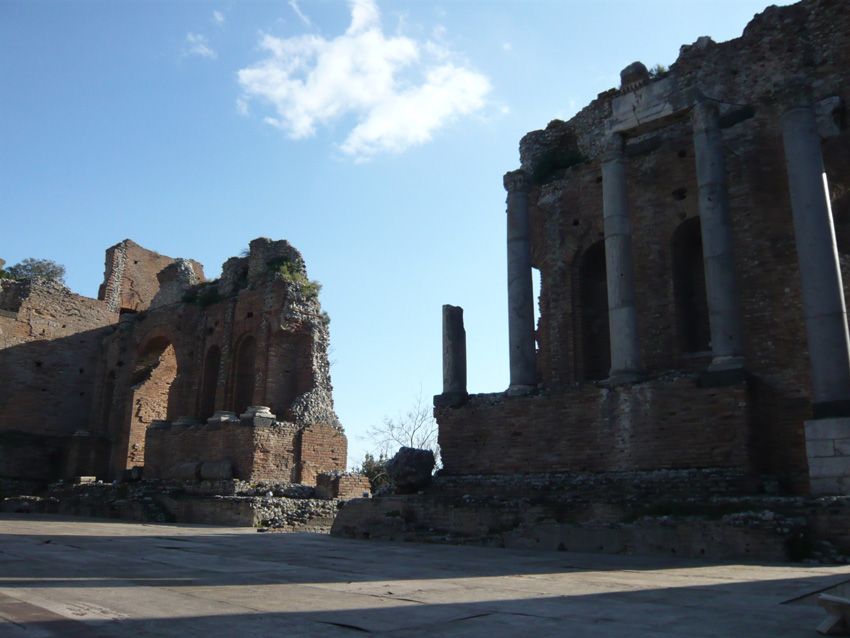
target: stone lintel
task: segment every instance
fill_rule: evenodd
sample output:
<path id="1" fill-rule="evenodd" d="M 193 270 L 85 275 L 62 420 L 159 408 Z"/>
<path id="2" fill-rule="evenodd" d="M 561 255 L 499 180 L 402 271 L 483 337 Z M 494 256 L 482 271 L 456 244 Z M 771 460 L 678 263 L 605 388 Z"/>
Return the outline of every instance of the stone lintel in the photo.
<path id="1" fill-rule="evenodd" d="M 612 115 L 610 121 L 610 132 L 622 132 L 655 127 L 665 119 L 684 112 L 691 106 L 691 101 L 684 91 L 679 89 L 675 76 L 671 74 L 663 78 L 650 82 L 631 91 L 616 97 L 612 100 Z"/>

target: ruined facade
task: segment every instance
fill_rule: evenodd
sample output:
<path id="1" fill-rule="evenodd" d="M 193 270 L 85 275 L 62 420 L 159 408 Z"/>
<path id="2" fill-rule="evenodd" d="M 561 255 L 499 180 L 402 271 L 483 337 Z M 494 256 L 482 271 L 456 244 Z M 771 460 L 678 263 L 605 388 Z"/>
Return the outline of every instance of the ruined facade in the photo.
<path id="1" fill-rule="evenodd" d="M 850 218 L 850 133 L 844 120 L 850 82 L 850 17 L 840 1 L 814 0 L 783 8 L 771 7 L 752 21 L 740 39 L 718 44 L 705 37 L 684 48 L 670 70 L 652 75 L 638 62 L 623 70 L 621 88 L 605 92 L 568 122 L 553 121 L 545 130 L 528 133 L 520 143 L 521 169 L 507 174 L 511 386 L 505 395 L 477 395 L 437 409 L 445 472 L 455 474 L 574 471 L 596 472 L 666 468 L 733 468 L 753 475 L 772 474 L 792 493 L 850 493 L 850 464 L 837 473 L 825 468 L 816 445 L 807 447 L 804 423 L 850 417 L 850 362 L 841 277 L 847 282 L 850 248 L 845 229 Z M 532 267 L 540 270 L 539 323 L 533 326 Z M 836 440 L 845 438 L 847 426 L 832 420 Z"/>
<path id="2" fill-rule="evenodd" d="M 319 473 L 345 470 L 347 447 L 345 435 L 333 408 L 328 360 L 328 318 L 318 303 L 318 285 L 308 279 L 303 258 L 288 242 L 256 239 L 245 255 L 226 261 L 220 280 L 206 281 L 200 263 L 164 257 L 127 240 L 107 250 L 105 278 L 97 300 L 82 297 L 50 282 L 0 280 L 0 419 L 0 477 L 43 482 L 82 474 L 113 480 L 140 466 L 146 478 L 259 480 L 315 484 Z"/>
<path id="3" fill-rule="evenodd" d="M 357 503 L 337 519 L 336 533 L 395 538 L 423 537 L 594 551 L 658 551 L 694 555 L 791 557 L 799 539 L 825 538 L 850 552 L 845 530 L 850 482 L 850 359 L 844 285 L 850 275 L 850 137 L 846 107 L 850 98 L 850 13 L 842 0 L 806 0 L 790 7 L 771 7 L 755 17 L 738 39 L 719 44 L 706 37 L 684 47 L 674 65 L 651 73 L 639 62 L 622 71 L 620 88 L 608 90 L 568 121 L 554 121 L 520 140 L 520 169 L 506 173 L 510 386 L 502 393 L 467 395 L 462 309 L 443 307 L 444 392 L 434 398 L 443 469 L 424 495 Z M 532 268 L 540 271 L 539 320 L 535 326 Z M 401 511 L 400 520 L 386 523 L 391 511 Z"/>

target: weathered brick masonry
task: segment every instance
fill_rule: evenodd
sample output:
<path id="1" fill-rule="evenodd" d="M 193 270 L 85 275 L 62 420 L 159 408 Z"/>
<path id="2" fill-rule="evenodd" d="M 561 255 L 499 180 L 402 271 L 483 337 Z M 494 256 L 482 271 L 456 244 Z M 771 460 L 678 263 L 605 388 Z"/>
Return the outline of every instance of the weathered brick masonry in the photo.
<path id="1" fill-rule="evenodd" d="M 440 426 L 440 443 L 445 474 L 522 474 L 547 472 L 599 472 L 663 468 L 746 467 L 749 444 L 747 437 L 748 399 L 744 383 L 726 387 L 697 388 L 691 375 L 609 388 L 587 384 L 555 394 L 505 398 L 502 394 L 473 395 L 462 409 L 441 408 L 436 411 Z M 682 401 L 682 394 L 688 395 L 690 400 Z"/>
<path id="2" fill-rule="evenodd" d="M 26 281 L 0 280 L 0 426 L 0 476 L 11 478 L 46 479 L 58 478 L 63 472 L 73 472 L 67 452 L 76 432 L 87 431 L 101 343 L 119 317 L 101 303 L 72 293 L 58 284 L 44 281 Z"/>
<path id="3" fill-rule="evenodd" d="M 208 283 L 198 262 L 159 255 L 126 240 L 107 250 L 105 278 L 97 300 L 83 298 L 52 282 L 0 280 L 0 440 L 0 477 L 43 481 L 80 474 L 119 479 L 125 470 L 141 466 L 148 478 L 193 478 L 186 474 L 211 473 L 216 477 L 315 483 L 318 473 L 345 470 L 347 442 L 333 407 L 328 360 L 328 319 L 318 302 L 316 285 L 308 280 L 303 258 L 288 242 L 256 239 L 245 256 L 227 260 L 221 279 Z"/>
<path id="4" fill-rule="evenodd" d="M 540 271 L 539 320 L 535 333 L 536 397 L 473 395 L 465 405 L 437 400 L 444 471 L 454 474 L 730 467 L 779 476 L 784 487 L 799 494 L 808 492 L 808 465 L 803 421 L 813 417 L 809 354 L 782 125 L 794 87 L 803 86 L 816 118 L 831 200 L 841 270 L 846 285 L 850 255 L 850 132 L 846 125 L 846 106 L 850 100 L 850 14 L 841 0 L 808 0 L 789 7 L 769 7 L 749 24 L 740 38 L 719 44 L 705 37 L 686 47 L 668 71 L 651 77 L 639 63 L 624 70 L 622 87 L 606 91 L 568 122 L 552 121 L 545 130 L 530 132 L 520 143 L 521 171 L 507 175 L 510 220 L 515 190 L 527 201 L 530 265 Z M 700 227 L 701 203 L 695 136 L 703 116 L 695 113 L 697 103 L 706 112 L 716 111 L 727 198 L 732 267 L 738 290 L 722 290 L 739 305 L 740 343 L 736 373 L 704 374 L 718 360 L 711 339 Z M 637 383 L 604 388 L 620 333 L 609 335 L 606 260 L 611 263 L 605 225 L 603 169 L 605 138 L 621 143 L 631 248 L 628 262 L 633 282 L 633 303 L 642 380 Z M 703 188 L 716 184 L 703 176 Z"/>

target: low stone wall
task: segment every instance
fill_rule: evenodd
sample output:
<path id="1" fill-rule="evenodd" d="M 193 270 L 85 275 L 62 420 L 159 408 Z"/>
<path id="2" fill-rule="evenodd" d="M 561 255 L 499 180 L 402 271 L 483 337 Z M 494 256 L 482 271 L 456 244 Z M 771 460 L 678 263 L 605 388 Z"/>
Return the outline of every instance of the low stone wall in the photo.
<path id="1" fill-rule="evenodd" d="M 587 384 L 560 392 L 521 397 L 507 397 L 501 394 L 471 395 L 467 403 L 457 408 L 439 407 L 434 411 L 439 424 L 439 439 L 444 474 L 514 474 L 549 472 L 596 472 L 669 468 L 747 468 L 749 464 L 748 396 L 745 383 L 721 387 L 699 388 L 694 376 L 677 375 L 650 380 L 639 384 L 610 388 Z"/>
<path id="2" fill-rule="evenodd" d="M 249 482 L 230 479 L 213 481 L 174 481 L 146 480 L 129 483 L 105 483 L 101 481 L 86 484 L 56 483 L 36 496 L 23 492 L 0 499 L 0 512 L 21 513 L 41 513 L 118 519 L 142 522 L 176 522 L 258 527 L 276 531 L 304 531 L 328 533 L 343 499 L 321 497 L 313 486 L 280 482 Z"/>
<path id="3" fill-rule="evenodd" d="M 368 477 L 364 475 L 355 473 L 348 473 L 332 472 L 319 474 L 316 479 L 316 493 L 323 498 L 334 498 L 347 499 L 369 497 L 371 494 L 371 485 Z"/>
<path id="4" fill-rule="evenodd" d="M 539 491 L 530 483 L 527 495 L 451 493 L 438 482 L 422 494 L 349 500 L 340 511 L 330 533 L 343 537 L 401 541 L 483 545 L 499 547 L 604 553 L 659 554 L 698 558 L 798 561 L 846 562 L 850 547 L 847 524 L 850 514 L 850 497 L 812 498 L 758 495 L 746 496 L 622 498 L 612 492 L 607 500 L 583 499 L 578 484 L 572 492 Z"/>

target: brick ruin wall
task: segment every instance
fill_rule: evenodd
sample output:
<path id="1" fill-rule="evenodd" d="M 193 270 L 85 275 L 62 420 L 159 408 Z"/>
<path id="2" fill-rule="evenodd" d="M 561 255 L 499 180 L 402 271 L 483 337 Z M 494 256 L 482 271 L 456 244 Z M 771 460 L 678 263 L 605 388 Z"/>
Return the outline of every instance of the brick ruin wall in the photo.
<path id="1" fill-rule="evenodd" d="M 315 424 L 301 428 L 292 423 L 278 422 L 267 425 L 246 424 L 238 422 L 189 425 L 165 425 L 147 429 L 147 435 L 145 473 L 146 478 L 178 478 L 185 464 L 224 461 L 230 464 L 235 478 L 250 481 L 276 481 L 315 484 L 317 475 L 326 472 L 340 472 L 345 470 L 347 444 L 345 435 L 337 427 L 321 424 Z"/>
<path id="2" fill-rule="evenodd" d="M 462 408 L 438 408 L 436 412 L 440 425 L 439 440 L 444 474 L 511 474 L 569 472 L 594 472 L 711 467 L 737 468 L 747 466 L 749 447 L 747 437 L 748 399 L 745 385 L 698 389 L 692 376 L 677 376 L 634 385 L 607 388 L 585 385 L 557 393 L 524 397 L 505 397 L 499 394 L 473 395 Z"/>
<path id="3" fill-rule="evenodd" d="M 74 432 L 88 429 L 92 395 L 101 343 L 117 320 L 117 314 L 109 311 L 102 303 L 72 293 L 58 284 L 36 280 L 32 282 L 0 280 L 0 378 L 3 382 L 0 386 L 0 477 L 26 478 L 47 480 L 58 478 L 66 470 L 67 450 Z"/>
<path id="4" fill-rule="evenodd" d="M 664 434 L 643 424 L 633 432 L 628 455 L 619 448 L 615 432 L 631 421 L 619 413 L 607 414 L 601 390 L 585 381 L 592 356 L 583 345 L 582 258 L 603 237 L 600 151 L 618 89 L 605 92 L 567 123 L 552 121 L 546 130 L 529 133 L 520 144 L 522 166 L 536 181 L 529 195 L 533 262 L 541 276 L 538 366 L 545 399 L 501 399 L 496 407 L 486 395 L 473 398 L 467 407 L 437 410 L 442 451 L 448 470 L 499 468 L 509 471 L 545 471 L 553 465 L 573 467 L 576 463 L 608 469 L 639 467 L 698 467 L 734 462 L 755 471 L 779 474 L 793 491 L 806 491 L 807 478 L 803 420 L 811 417 L 808 355 L 780 121 L 783 110 L 780 93 L 783 83 L 802 74 L 809 79 L 817 105 L 845 285 L 850 274 L 850 131 L 846 126 L 846 107 L 850 102 L 850 14 L 839 0 L 811 0 L 788 7 L 770 7 L 747 26 L 742 37 L 722 44 L 703 40 L 683 50 L 669 72 L 678 87 L 696 87 L 719 102 L 735 254 L 744 315 L 745 365 L 752 379 L 744 398 L 740 387 L 729 391 L 743 409 L 728 417 L 724 405 L 702 404 L 710 392 L 682 382 L 664 389 L 655 380 L 648 385 L 654 398 L 664 395 L 665 411 L 655 414 L 665 425 Z M 711 354 L 685 352 L 677 310 L 673 271 L 674 235 L 683 222 L 698 218 L 693 132 L 687 112 L 627 136 L 626 159 L 639 334 L 643 364 L 652 377 L 669 370 L 704 371 Z M 546 163 L 559 155 L 582 160 L 547 174 Z M 706 432 L 701 434 L 698 422 L 684 417 L 695 406 L 703 406 Z M 712 439 L 718 429 L 722 432 L 712 450 Z M 621 393 L 640 392 L 641 385 Z"/>
<path id="5" fill-rule="evenodd" d="M 147 309 L 160 290 L 160 284 L 157 275 L 177 260 L 146 249 L 128 238 L 106 250 L 104 283 L 99 288 L 98 299 L 105 301 L 109 310 L 137 312 Z M 203 267 L 200 263 L 192 260 L 187 260 L 199 281 L 204 281 Z"/>
<path id="6" fill-rule="evenodd" d="M 128 240 L 109 249 L 101 300 L 86 299 L 52 283 L 0 280 L 0 414 L 0 477 L 46 480 L 80 474 L 119 479 L 125 469 L 149 464 L 148 473 L 163 474 L 182 454 L 187 461 L 232 459 L 239 477 L 314 481 L 317 473 L 345 469 L 346 440 L 333 407 L 327 352 L 329 342 L 326 318 L 314 294 L 305 294 L 299 284 L 281 275 L 282 261 L 304 270 L 303 257 L 289 243 L 260 239 L 253 241 L 248 255 L 227 261 L 221 280 L 205 283 L 199 263 L 154 254 Z M 147 430 L 154 422 L 190 417 L 201 424 L 216 411 L 244 412 L 249 405 L 268 405 L 284 423 L 272 428 L 198 426 L 184 430 L 168 444 L 146 451 Z"/>

